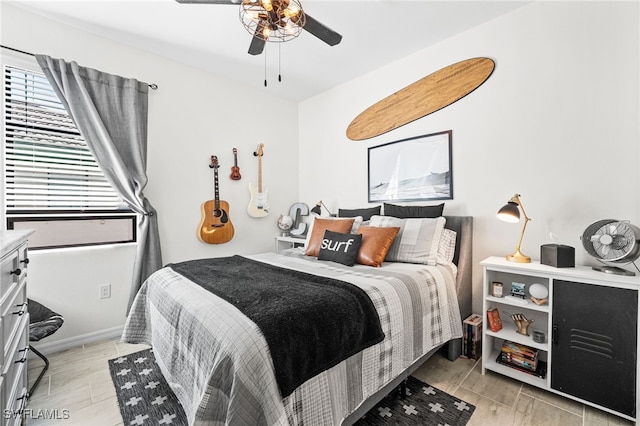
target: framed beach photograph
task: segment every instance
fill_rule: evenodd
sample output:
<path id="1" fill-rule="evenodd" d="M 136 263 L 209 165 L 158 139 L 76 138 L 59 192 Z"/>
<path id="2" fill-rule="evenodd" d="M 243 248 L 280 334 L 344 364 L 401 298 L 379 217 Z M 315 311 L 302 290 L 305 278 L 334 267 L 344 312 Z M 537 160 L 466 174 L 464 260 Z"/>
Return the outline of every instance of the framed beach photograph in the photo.
<path id="1" fill-rule="evenodd" d="M 434 200 L 442 200 L 453 199 L 452 172 L 452 130 L 409 138 L 373 147 L 368 148 L 368 202 Z"/>

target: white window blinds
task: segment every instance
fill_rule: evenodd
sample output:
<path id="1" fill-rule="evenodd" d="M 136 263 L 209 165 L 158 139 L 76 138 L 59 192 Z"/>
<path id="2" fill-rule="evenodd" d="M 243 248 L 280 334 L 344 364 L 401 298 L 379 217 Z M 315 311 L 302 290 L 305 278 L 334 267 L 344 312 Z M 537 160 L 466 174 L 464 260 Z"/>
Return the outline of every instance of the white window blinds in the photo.
<path id="1" fill-rule="evenodd" d="M 122 201 L 106 179 L 71 118 L 43 74 L 8 65 L 4 66 L 4 94 L 5 112 L 4 116 L 5 162 L 5 199 L 7 215 L 40 213 L 46 214 L 100 211 L 127 210 Z"/>

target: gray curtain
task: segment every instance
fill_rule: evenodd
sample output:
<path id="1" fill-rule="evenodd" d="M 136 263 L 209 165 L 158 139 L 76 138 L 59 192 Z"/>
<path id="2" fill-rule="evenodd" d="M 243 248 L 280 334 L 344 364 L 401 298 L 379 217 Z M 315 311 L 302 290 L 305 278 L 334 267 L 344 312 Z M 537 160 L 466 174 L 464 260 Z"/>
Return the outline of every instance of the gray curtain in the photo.
<path id="1" fill-rule="evenodd" d="M 113 75 L 80 66 L 76 63 L 41 55 L 35 55 L 38 63 L 83 136 L 108 180 L 131 209 L 138 214 L 137 237 L 137 250 L 127 313 L 138 290 L 146 278 L 162 266 L 161 252 L 156 211 L 142 193 L 147 183 L 146 169 L 147 143 L 148 84 L 132 79 Z"/>

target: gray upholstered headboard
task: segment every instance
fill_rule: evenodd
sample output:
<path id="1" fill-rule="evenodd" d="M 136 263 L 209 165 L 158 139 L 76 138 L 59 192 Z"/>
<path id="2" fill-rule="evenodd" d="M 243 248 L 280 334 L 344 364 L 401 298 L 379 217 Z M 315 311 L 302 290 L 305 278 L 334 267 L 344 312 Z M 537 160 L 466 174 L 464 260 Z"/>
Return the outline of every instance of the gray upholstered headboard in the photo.
<path id="1" fill-rule="evenodd" d="M 457 233 L 454 261 L 458 268 L 457 281 L 457 290 L 462 320 L 471 314 L 472 306 L 472 269 L 473 265 L 472 256 L 473 226 L 473 217 L 469 216 L 445 216 L 446 222 L 445 228 L 453 230 Z"/>
<path id="2" fill-rule="evenodd" d="M 445 228 L 453 230 L 457 233 L 454 261 L 458 268 L 456 288 L 462 321 L 472 313 L 472 269 L 473 265 L 472 256 L 473 226 L 473 217 L 469 216 L 445 216 L 446 222 Z M 454 356 L 451 351 L 458 351 L 450 346 L 449 350 L 450 356 Z"/>

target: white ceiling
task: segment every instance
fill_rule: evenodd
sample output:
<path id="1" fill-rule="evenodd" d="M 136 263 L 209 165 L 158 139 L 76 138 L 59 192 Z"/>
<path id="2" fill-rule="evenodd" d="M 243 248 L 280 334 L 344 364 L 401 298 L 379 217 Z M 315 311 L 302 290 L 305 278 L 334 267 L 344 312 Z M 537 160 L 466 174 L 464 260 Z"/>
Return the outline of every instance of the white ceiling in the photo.
<path id="1" fill-rule="evenodd" d="M 72 1 L 50 0 L 11 0 L 10 4 L 59 20 L 85 30 L 131 46 L 185 63 L 251 86 L 259 87 L 277 96 L 299 101 L 305 99 L 490 20 L 524 5 L 532 1 L 453 1 L 417 1 L 379 0 L 357 1 L 300 0 L 305 12 L 344 36 L 341 43 L 332 48 L 305 31 L 297 38 L 286 43 L 266 43 L 266 75 L 269 87 L 264 88 L 265 70 L 265 55 L 253 56 L 247 53 L 251 37 L 239 21 L 239 5 L 180 4 L 172 0 L 80 0 Z M 279 49 L 282 82 L 278 83 Z"/>

